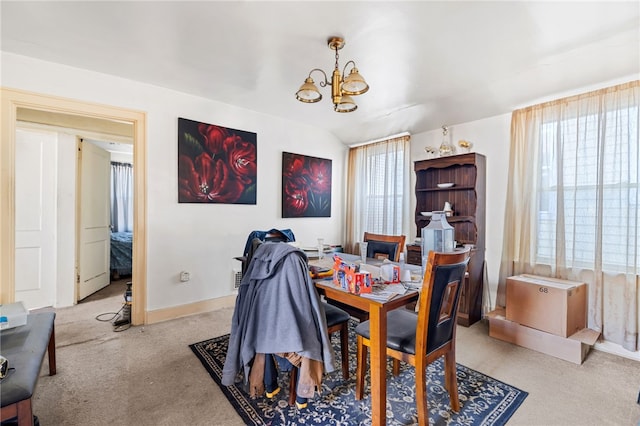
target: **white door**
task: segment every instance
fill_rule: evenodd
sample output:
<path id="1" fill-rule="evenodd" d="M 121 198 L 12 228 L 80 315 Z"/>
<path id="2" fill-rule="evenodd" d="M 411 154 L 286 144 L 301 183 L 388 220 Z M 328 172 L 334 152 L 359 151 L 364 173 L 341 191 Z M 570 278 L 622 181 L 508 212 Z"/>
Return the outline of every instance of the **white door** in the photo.
<path id="1" fill-rule="evenodd" d="M 52 133 L 22 130 L 18 129 L 16 133 L 15 162 L 15 300 L 23 302 L 27 310 L 49 306 L 54 306 L 56 287 L 56 201 L 57 189 L 56 184 L 57 162 L 57 136 Z"/>
<path id="2" fill-rule="evenodd" d="M 79 264 L 78 300 L 83 299 L 108 285 L 110 281 L 110 153 L 90 143 L 80 142 L 79 168 L 80 172 L 79 189 L 80 198 L 79 202 L 80 210 L 78 214 L 79 223 L 78 266 Z"/>

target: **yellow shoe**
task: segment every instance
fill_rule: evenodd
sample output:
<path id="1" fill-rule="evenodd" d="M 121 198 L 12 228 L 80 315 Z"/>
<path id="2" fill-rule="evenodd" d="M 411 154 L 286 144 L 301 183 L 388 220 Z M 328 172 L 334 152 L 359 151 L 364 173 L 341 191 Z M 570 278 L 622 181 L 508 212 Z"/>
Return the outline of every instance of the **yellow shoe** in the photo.
<path id="1" fill-rule="evenodd" d="M 303 403 L 300 403 L 296 401 L 296 406 L 299 410 L 307 408 L 308 404 L 307 402 Z"/>
<path id="2" fill-rule="evenodd" d="M 280 391 L 280 389 L 279 387 L 277 388 L 271 392 L 266 391 L 266 394 L 267 398 L 272 398 L 277 395 Z"/>

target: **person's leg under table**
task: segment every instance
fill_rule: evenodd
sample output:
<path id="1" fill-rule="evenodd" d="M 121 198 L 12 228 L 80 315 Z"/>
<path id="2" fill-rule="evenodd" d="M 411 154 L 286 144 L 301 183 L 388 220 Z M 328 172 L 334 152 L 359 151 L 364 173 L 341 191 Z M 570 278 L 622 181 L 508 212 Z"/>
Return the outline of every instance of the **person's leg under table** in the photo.
<path id="1" fill-rule="evenodd" d="M 265 354 L 265 360 L 264 381 L 266 394 L 267 398 L 272 398 L 279 393 L 280 389 L 278 385 L 278 370 L 275 363 L 274 356 L 271 354 Z"/>

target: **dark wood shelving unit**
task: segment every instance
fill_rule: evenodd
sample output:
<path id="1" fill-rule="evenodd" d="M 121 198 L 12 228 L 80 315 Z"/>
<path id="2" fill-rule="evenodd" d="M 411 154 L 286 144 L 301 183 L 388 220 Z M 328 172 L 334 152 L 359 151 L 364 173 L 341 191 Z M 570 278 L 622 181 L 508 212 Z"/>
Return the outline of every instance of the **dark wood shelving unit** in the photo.
<path id="1" fill-rule="evenodd" d="M 446 201 L 452 205 L 454 214 L 446 219 L 455 228 L 455 238 L 458 243 L 472 246 L 467 278 L 462 291 L 458 315 L 458 324 L 468 327 L 482 318 L 482 299 L 484 279 L 485 238 L 486 159 L 482 154 L 474 153 L 463 154 L 418 161 L 413 164 L 416 175 L 416 202 L 415 221 L 417 228 L 417 237 L 421 237 L 421 229 L 429 224 L 430 217 L 421 215 L 421 212 L 441 211 Z M 407 245 L 407 263 L 421 265 L 421 249 L 419 245 Z M 451 188 L 439 188 L 437 185 L 443 183 L 454 183 Z"/>

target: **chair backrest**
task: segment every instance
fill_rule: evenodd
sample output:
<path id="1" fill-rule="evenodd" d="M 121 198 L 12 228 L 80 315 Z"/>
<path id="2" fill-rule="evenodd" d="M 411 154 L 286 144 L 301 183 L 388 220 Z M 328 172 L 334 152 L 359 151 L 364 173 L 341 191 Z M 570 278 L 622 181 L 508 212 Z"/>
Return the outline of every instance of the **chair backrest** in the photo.
<path id="1" fill-rule="evenodd" d="M 243 255 L 247 255 L 252 245 L 252 241 L 256 238 L 262 241 L 274 241 L 293 242 L 295 241 L 295 237 L 291 229 L 276 229 L 274 228 L 267 231 L 253 230 L 248 236 L 246 241 L 244 250 Z"/>
<path id="2" fill-rule="evenodd" d="M 289 229 L 280 230 L 275 228 L 268 231 L 262 231 L 256 230 L 251 232 L 247 238 L 244 249 L 243 256 L 234 258 L 242 262 L 242 275 L 246 272 L 252 256 L 257 247 L 261 242 L 268 241 L 291 242 L 295 242 L 295 237 L 292 231 Z"/>
<path id="3" fill-rule="evenodd" d="M 464 281 L 465 274 L 470 257 L 470 248 L 464 250 L 446 253 L 430 251 L 425 272 L 419 304 L 417 333 L 416 340 L 416 353 L 424 353 L 428 354 L 451 341 L 455 341 L 455 334 L 459 299 Z"/>
<path id="4" fill-rule="evenodd" d="M 376 234 L 365 232 L 363 241 L 368 242 L 367 251 L 367 257 L 372 258 L 387 258 L 392 261 L 399 261 L 400 253 L 404 251 L 406 236 L 402 235 L 397 236 L 389 235 Z"/>

